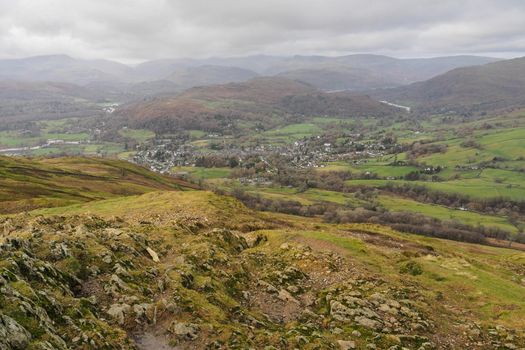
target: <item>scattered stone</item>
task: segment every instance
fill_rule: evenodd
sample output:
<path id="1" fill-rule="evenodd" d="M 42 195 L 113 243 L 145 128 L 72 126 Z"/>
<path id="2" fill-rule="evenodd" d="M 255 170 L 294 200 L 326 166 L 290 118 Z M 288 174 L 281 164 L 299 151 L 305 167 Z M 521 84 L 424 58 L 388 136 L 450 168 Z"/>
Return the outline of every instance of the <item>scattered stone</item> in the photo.
<path id="1" fill-rule="evenodd" d="M 283 243 L 280 245 L 280 249 L 283 250 L 288 250 L 290 249 L 290 245 L 287 243 Z"/>
<path id="2" fill-rule="evenodd" d="M 126 304 L 112 304 L 107 312 L 108 316 L 109 315 L 117 321 L 119 325 L 123 325 L 125 321 L 125 314 L 131 309 L 130 305 Z"/>
<path id="3" fill-rule="evenodd" d="M 342 350 L 348 350 L 355 349 L 356 346 L 354 341 L 340 340 L 337 341 L 339 345 Z"/>
<path id="4" fill-rule="evenodd" d="M 112 260 L 111 253 L 110 255 L 109 253 L 105 255 L 102 259 L 103 262 L 107 264 L 111 264 Z"/>
<path id="5" fill-rule="evenodd" d="M 66 258 L 70 256 L 70 251 L 68 247 L 65 243 L 56 243 L 51 249 L 51 253 L 54 258 L 58 260 Z"/>
<path id="6" fill-rule="evenodd" d="M 111 277 L 110 282 L 117 286 L 120 289 L 126 291 L 130 290 L 129 286 L 118 276 L 115 274 L 114 273 Z"/>
<path id="7" fill-rule="evenodd" d="M 141 322 L 139 321 L 147 316 L 147 312 L 151 306 L 152 305 L 145 303 L 141 303 L 143 304 L 137 304 L 133 305 L 133 310 L 135 314 L 135 318 L 137 322 Z"/>
<path id="8" fill-rule="evenodd" d="M 171 325 L 169 329 L 170 333 L 171 332 L 180 338 L 187 340 L 192 340 L 196 339 L 198 335 L 199 329 L 198 325 L 190 323 L 183 323 L 174 321 Z"/>
<path id="9" fill-rule="evenodd" d="M 275 287 L 267 282 L 262 280 L 260 280 L 257 282 L 257 286 L 262 287 L 264 287 L 267 293 L 274 294 L 279 293 L 279 290 Z"/>
<path id="10" fill-rule="evenodd" d="M 381 326 L 380 322 L 373 320 L 363 316 L 357 316 L 355 319 L 356 322 L 364 327 L 376 330 L 380 329 Z"/>
<path id="11" fill-rule="evenodd" d="M 160 262 L 160 260 L 157 253 L 152 249 L 148 247 L 146 247 L 146 250 L 154 262 Z"/>
<path id="12" fill-rule="evenodd" d="M 286 302 L 292 302 L 298 304 L 300 304 L 300 302 L 292 296 L 289 292 L 284 289 L 281 289 L 278 293 L 277 297 L 282 300 Z"/>
<path id="13" fill-rule="evenodd" d="M 344 332 L 343 329 L 337 327 L 335 328 L 331 331 L 334 334 L 342 334 Z"/>

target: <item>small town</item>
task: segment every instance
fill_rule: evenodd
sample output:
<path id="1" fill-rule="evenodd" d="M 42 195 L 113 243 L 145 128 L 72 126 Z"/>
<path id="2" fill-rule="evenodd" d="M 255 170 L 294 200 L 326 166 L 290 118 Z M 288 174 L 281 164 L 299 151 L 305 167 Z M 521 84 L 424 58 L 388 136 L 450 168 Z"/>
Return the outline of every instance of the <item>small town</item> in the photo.
<path id="1" fill-rule="evenodd" d="M 343 145 L 334 145 L 333 138 L 325 135 L 316 135 L 284 145 L 263 144 L 255 146 L 240 146 L 234 143 L 225 143 L 218 146 L 214 143 L 216 149 L 201 149 L 181 138 L 159 138 L 145 144 L 137 146 L 138 149 L 132 160 L 135 163 L 149 167 L 151 170 L 162 173 L 170 173 L 173 167 L 182 166 L 196 166 L 204 158 L 235 159 L 236 165 L 240 166 L 249 159 L 258 158 L 264 163 L 271 156 L 277 156 L 288 161 L 290 165 L 300 168 L 313 168 L 324 167 L 324 163 L 338 161 L 350 161 L 357 164 L 368 159 L 381 157 L 391 152 L 394 146 L 372 141 L 361 142 L 357 140 L 361 136 L 358 134 L 354 136 L 355 141 L 351 138 Z"/>

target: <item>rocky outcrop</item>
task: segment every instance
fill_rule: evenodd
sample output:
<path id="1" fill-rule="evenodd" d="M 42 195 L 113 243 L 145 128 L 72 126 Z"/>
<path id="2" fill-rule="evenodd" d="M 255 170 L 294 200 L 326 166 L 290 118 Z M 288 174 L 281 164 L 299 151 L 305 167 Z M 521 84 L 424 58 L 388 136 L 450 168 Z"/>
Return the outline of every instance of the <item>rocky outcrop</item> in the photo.
<path id="1" fill-rule="evenodd" d="M 8 316 L 4 315 L 0 313 L 0 348 L 7 350 L 23 350 L 27 348 L 31 339 L 31 334 L 23 327 L 19 324 L 13 319 Z"/>
<path id="2" fill-rule="evenodd" d="M 32 349 L 55 350 L 135 349 L 136 344 L 131 336 L 148 332 L 181 349 L 229 348 L 308 349 L 440 349 L 439 323 L 429 306 L 433 301 L 414 283 L 394 283 L 355 267 L 351 259 L 331 251 L 324 251 L 294 242 L 271 241 L 275 233 L 262 230 L 248 233 L 212 226 L 207 222 L 166 221 L 156 218 L 131 223 L 117 218 L 105 219 L 93 216 L 24 218 L 12 223 L 7 237 L 0 246 L 0 350 Z M 456 333 L 455 348 L 487 349 L 492 348 L 513 349 L 525 346 L 523 334 L 517 330 L 464 322 L 465 326 Z"/>

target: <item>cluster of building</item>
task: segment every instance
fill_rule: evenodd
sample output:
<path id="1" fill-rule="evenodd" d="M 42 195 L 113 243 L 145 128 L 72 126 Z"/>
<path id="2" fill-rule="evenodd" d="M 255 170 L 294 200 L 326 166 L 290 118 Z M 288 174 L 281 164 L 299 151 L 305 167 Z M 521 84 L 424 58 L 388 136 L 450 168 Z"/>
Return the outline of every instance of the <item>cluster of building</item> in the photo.
<path id="1" fill-rule="evenodd" d="M 342 143 L 333 138 L 325 136 L 314 136 L 285 144 L 266 144 L 248 145 L 238 144 L 229 139 L 222 143 L 213 142 L 214 147 L 210 147 L 210 142 L 206 143 L 192 142 L 186 139 L 169 138 L 157 139 L 145 145 L 140 146 L 133 159 L 135 163 L 146 165 L 152 170 L 162 173 L 169 173 L 173 167 L 182 166 L 195 166 L 203 158 L 236 159 L 236 163 L 241 167 L 245 160 L 255 157 L 262 159 L 268 159 L 272 154 L 288 161 L 291 166 L 302 168 L 312 168 L 323 167 L 325 163 L 337 161 L 353 161 L 358 162 L 363 159 L 380 157 L 388 153 L 388 147 L 378 142 L 370 141 L 362 142 L 349 139 Z"/>

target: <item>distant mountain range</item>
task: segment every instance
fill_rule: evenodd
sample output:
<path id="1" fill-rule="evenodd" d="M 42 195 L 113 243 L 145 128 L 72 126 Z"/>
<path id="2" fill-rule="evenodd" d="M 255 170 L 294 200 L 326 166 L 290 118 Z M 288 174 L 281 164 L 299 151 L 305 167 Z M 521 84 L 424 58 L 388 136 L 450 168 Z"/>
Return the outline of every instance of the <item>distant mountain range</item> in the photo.
<path id="1" fill-rule="evenodd" d="M 425 81 L 397 88 L 380 90 L 371 92 L 374 97 L 414 107 L 416 111 L 429 112 L 453 112 L 457 113 L 468 112 L 483 112 L 512 107 L 525 106 L 525 57 L 478 66 L 458 68 Z"/>
<path id="2" fill-rule="evenodd" d="M 525 58 L 506 60 L 474 56 L 458 56 L 418 59 L 401 59 L 376 55 L 353 55 L 337 57 L 309 56 L 280 57 L 274 56 L 254 56 L 235 58 L 181 59 L 149 61 L 136 66 L 130 66 L 107 60 L 81 60 L 62 55 L 0 60 L 0 116 L 6 120 L 21 118 L 27 120 L 48 116 L 56 117 L 100 113 L 101 107 L 97 103 L 111 101 L 125 103 L 141 101 L 124 107 L 133 120 L 178 120 L 177 115 L 187 114 L 182 118 L 186 123 L 192 116 L 214 129 L 204 115 L 241 116 L 245 119 L 260 117 L 268 118 L 267 113 L 307 114 L 340 115 L 359 114 L 367 105 L 371 110 L 370 115 L 380 115 L 385 112 L 385 105 L 359 95 L 366 94 L 377 100 L 384 100 L 412 107 L 414 112 L 484 112 L 501 108 L 525 105 Z M 277 92 L 276 99 L 269 102 L 259 99 Z M 226 97 L 220 95 L 227 92 L 232 96 Z M 171 129 L 179 126 L 170 124 Z"/>
<path id="3" fill-rule="evenodd" d="M 179 91 L 190 87 L 223 83 L 245 81 L 259 75 L 264 76 L 278 75 L 306 82 L 321 89 L 332 90 L 348 89 L 353 90 L 398 86 L 428 79 L 455 68 L 483 64 L 498 60 L 493 58 L 473 56 L 458 56 L 420 59 L 401 59 L 376 55 L 353 55 L 336 57 L 314 56 L 296 56 L 288 57 L 266 56 L 252 56 L 235 58 L 183 59 L 170 59 L 149 61 L 133 67 L 108 60 L 87 60 L 75 59 L 65 55 L 50 55 L 25 58 L 0 60 L 0 80 L 43 81 L 51 81 L 72 83 L 80 85 L 105 82 L 116 82 L 130 84 L 160 80 L 170 81 L 176 85 Z"/>
<path id="4" fill-rule="evenodd" d="M 0 80 L 42 81 L 67 82 L 82 85 L 97 81 L 120 81 L 133 74 L 133 68 L 127 66 L 116 62 L 105 60 L 87 60 L 75 59 L 65 55 L 50 55 L 48 56 L 40 56 L 18 59 L 8 59 L 0 60 Z"/>

